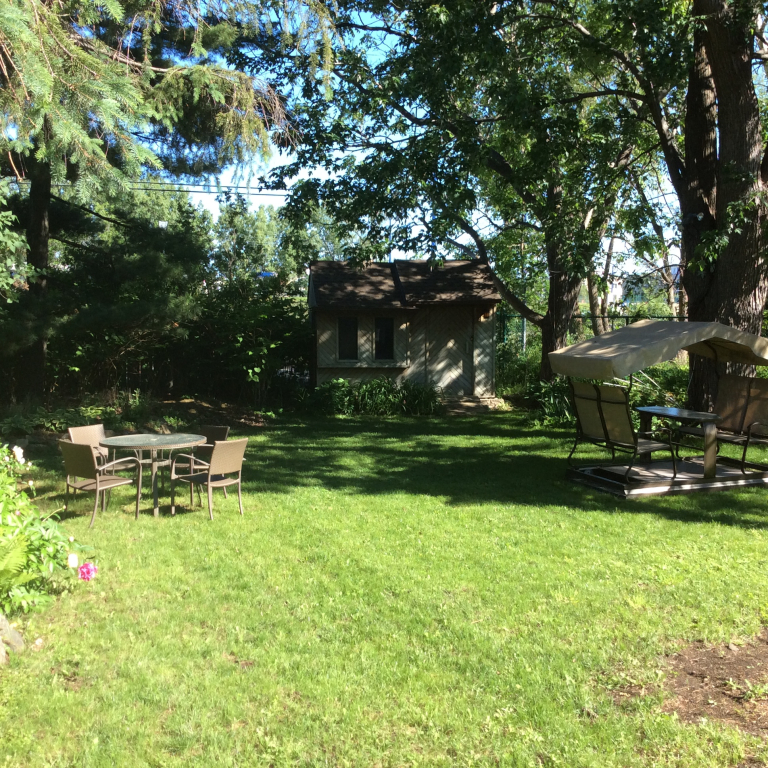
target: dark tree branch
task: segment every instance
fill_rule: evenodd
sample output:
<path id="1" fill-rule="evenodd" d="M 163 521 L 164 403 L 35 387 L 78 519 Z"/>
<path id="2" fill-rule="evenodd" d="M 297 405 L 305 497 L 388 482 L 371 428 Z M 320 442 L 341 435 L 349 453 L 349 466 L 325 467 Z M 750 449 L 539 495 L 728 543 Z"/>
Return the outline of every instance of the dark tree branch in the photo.
<path id="1" fill-rule="evenodd" d="M 518 184 L 511 166 L 499 151 L 488 146 L 482 138 L 475 135 L 477 143 L 486 150 L 486 166 L 507 182 L 527 205 L 534 209 L 538 208 L 538 200 L 528 190 Z M 458 124 L 453 121 L 444 119 L 439 120 L 433 117 L 420 117 L 388 96 L 386 96 L 389 105 L 399 114 L 415 126 L 424 127 L 444 128 L 460 136 L 463 132 Z M 365 86 L 346 75 L 337 69 L 333 70 L 340 79 L 350 85 L 370 99 L 371 95 L 369 90 Z M 470 119 L 469 123 L 475 123 L 479 121 Z"/>
<path id="2" fill-rule="evenodd" d="M 471 259 L 476 259 L 476 253 L 468 246 L 450 237 L 446 237 L 446 241 L 453 246 L 460 250 L 465 254 Z"/>
<path id="3" fill-rule="evenodd" d="M 644 100 L 644 95 L 633 91 L 622 89 L 606 89 L 606 90 L 583 92 L 568 98 L 559 99 L 558 103 L 563 104 L 576 103 L 587 99 L 605 96 L 624 96 L 639 100 Z"/>
<path id="4" fill-rule="evenodd" d="M 113 224 L 126 228 L 135 228 L 135 225 L 124 222 L 98 213 L 86 207 L 72 202 L 51 193 L 50 197 L 60 202 L 83 211 L 88 214 Z"/>
<path id="5" fill-rule="evenodd" d="M 685 173 L 685 164 L 666 119 L 661 102 L 663 96 L 643 74 L 641 70 L 628 54 L 610 45 L 594 35 L 582 24 L 572 19 L 563 18 L 558 20 L 579 34 L 587 42 L 605 52 L 634 77 L 643 91 L 629 97 L 636 98 L 644 104 L 649 111 L 653 125 L 659 137 L 666 162 L 669 168 L 671 181 L 676 190 L 681 192 Z M 555 21 L 557 17 L 543 15 L 535 17 Z"/>
<path id="6" fill-rule="evenodd" d="M 109 253 L 102 249 L 89 245 L 82 244 L 60 237 L 61 236 L 50 235 L 50 239 L 64 244 L 71 247 L 92 252 L 107 254 Z"/>
<path id="7" fill-rule="evenodd" d="M 395 29 L 389 25 L 385 25 L 380 27 L 347 21 L 340 21 L 335 24 L 336 30 L 342 30 L 349 29 L 358 31 L 377 32 L 385 33 L 394 37 L 410 40 L 415 42 L 417 38 L 400 30 Z"/>
<path id="8" fill-rule="evenodd" d="M 495 285 L 504 299 L 508 303 L 524 317 L 531 322 L 538 326 L 542 326 L 545 320 L 544 316 L 528 307 L 498 276 L 490 265 L 486 245 L 479 233 L 467 220 L 454 214 L 455 221 L 462 230 L 472 238 L 476 245 L 479 261 L 485 264 L 490 268 L 492 277 Z"/>

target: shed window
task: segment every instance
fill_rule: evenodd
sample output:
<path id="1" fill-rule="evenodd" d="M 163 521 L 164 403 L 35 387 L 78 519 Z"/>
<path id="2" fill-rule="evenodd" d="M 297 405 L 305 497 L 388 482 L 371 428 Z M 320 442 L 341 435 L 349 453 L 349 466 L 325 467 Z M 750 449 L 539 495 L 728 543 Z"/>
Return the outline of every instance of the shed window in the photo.
<path id="1" fill-rule="evenodd" d="M 358 360 L 358 321 L 357 317 L 342 317 L 338 319 L 338 356 L 340 360 Z"/>
<path id="2" fill-rule="evenodd" d="M 394 360 L 394 318 L 375 318 L 375 360 Z"/>

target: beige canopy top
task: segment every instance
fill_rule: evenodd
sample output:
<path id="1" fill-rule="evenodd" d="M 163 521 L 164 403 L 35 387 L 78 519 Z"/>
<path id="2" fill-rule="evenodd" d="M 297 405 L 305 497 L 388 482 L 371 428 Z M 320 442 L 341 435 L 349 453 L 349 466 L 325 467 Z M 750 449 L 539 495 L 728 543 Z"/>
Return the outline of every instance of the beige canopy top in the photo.
<path id="1" fill-rule="evenodd" d="M 681 322 L 642 320 L 622 328 L 548 354 L 553 372 L 567 376 L 603 380 L 621 378 L 650 366 L 670 360 L 683 350 L 722 362 L 733 362 L 768 366 L 768 340 L 764 338 L 715 322 Z"/>

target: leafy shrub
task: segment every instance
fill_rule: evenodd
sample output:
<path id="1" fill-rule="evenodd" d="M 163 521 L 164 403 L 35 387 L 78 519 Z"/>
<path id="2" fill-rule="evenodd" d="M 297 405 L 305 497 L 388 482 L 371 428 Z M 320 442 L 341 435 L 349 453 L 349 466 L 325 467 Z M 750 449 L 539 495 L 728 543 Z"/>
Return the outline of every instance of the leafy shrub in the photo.
<path id="1" fill-rule="evenodd" d="M 308 406 L 323 413 L 333 415 L 351 415 L 355 409 L 354 391 L 349 382 L 343 379 L 335 379 L 317 387 L 312 396 L 307 402 Z"/>
<path id="2" fill-rule="evenodd" d="M 440 413 L 443 408 L 439 390 L 433 386 L 425 386 L 413 382 L 405 381 L 400 387 L 400 391 L 402 412 L 409 415 L 432 415 Z"/>
<path id="3" fill-rule="evenodd" d="M 629 391 L 630 409 L 640 405 L 648 406 L 653 405 L 659 406 L 680 407 L 684 405 L 687 397 L 688 375 L 688 367 L 674 362 L 667 362 L 634 374 L 631 389 L 629 380 L 615 379 L 611 382 L 606 382 L 623 388 Z M 570 389 L 567 378 L 558 376 L 551 382 L 537 382 L 529 388 L 529 396 L 540 421 L 547 424 L 559 424 L 563 425 L 573 423 L 575 419 L 571 403 Z M 636 415 L 632 409 L 633 419 Z"/>
<path id="4" fill-rule="evenodd" d="M 0 421 L 0 434 L 7 438 L 28 434 L 36 430 L 43 430 L 60 433 L 72 426 L 80 426 L 99 421 L 103 421 L 107 424 L 114 424 L 119 423 L 119 417 L 115 408 L 106 406 L 102 407 L 90 405 L 73 408 L 62 408 L 50 411 L 40 407 L 25 411 L 19 411 L 11 414 Z"/>
<path id="5" fill-rule="evenodd" d="M 19 449 L 12 451 L 6 446 L 0 446 L 0 612 L 10 614 L 21 611 L 26 612 L 51 600 L 53 595 L 67 590 L 74 583 L 74 574 L 68 566 L 68 555 L 84 549 L 67 536 L 59 524 L 50 516 L 44 518 L 30 500 L 26 491 L 19 490 L 19 477 L 26 464 Z"/>
<path id="6" fill-rule="evenodd" d="M 34 574 L 26 573 L 24 571 L 27 560 L 28 543 L 22 535 L 15 538 L 0 542 L 0 595 L 10 595 L 11 591 L 35 579 Z"/>
<path id="7" fill-rule="evenodd" d="M 442 407 L 439 391 L 434 387 L 430 387 L 411 382 L 405 382 L 399 386 L 386 377 L 382 377 L 353 385 L 343 379 L 337 379 L 318 386 L 307 400 L 307 407 L 328 414 L 342 415 L 363 414 L 367 415 L 390 416 L 405 414 L 412 415 L 431 415 L 439 412 Z"/>
<path id="8" fill-rule="evenodd" d="M 528 395 L 537 413 L 537 418 L 545 424 L 564 425 L 573 423 L 575 419 L 571 403 L 570 390 L 567 379 L 559 376 L 550 382 L 538 381 L 529 386 Z"/>
<path id="9" fill-rule="evenodd" d="M 159 428 L 164 424 L 174 429 L 187 423 L 183 418 L 165 414 L 158 416 L 164 409 L 159 402 L 137 390 L 129 392 L 119 392 L 110 404 L 89 404 L 73 407 L 48 410 L 40 406 L 32 408 L 15 410 L 0 420 L 0 434 L 7 439 L 18 437 L 39 430 L 61 433 L 72 427 L 101 422 L 109 429 L 134 429 L 138 425 L 145 425 Z M 150 421 L 155 417 L 155 422 Z"/>
<path id="10" fill-rule="evenodd" d="M 658 405 L 683 407 L 686 403 L 688 394 L 689 374 L 689 368 L 687 364 L 681 364 L 671 361 L 647 369 L 639 374 L 635 374 L 633 391 L 636 387 L 639 394 L 644 394 L 646 398 L 644 405 Z"/>
<path id="11" fill-rule="evenodd" d="M 285 370 L 279 372 L 272 377 L 268 391 L 269 396 L 268 402 L 278 409 L 302 408 L 310 394 L 308 387 L 309 375 L 302 372 Z"/>
<path id="12" fill-rule="evenodd" d="M 115 408 L 121 420 L 136 423 L 143 423 L 147 421 L 157 409 L 157 401 L 153 398 L 146 395 L 136 388 L 135 390 L 118 393 L 115 403 Z"/>
<path id="13" fill-rule="evenodd" d="M 356 411 L 362 414 L 381 416 L 391 416 L 402 412 L 402 397 L 399 386 L 390 379 L 382 377 L 359 383 L 355 388 L 355 397 Z"/>
<path id="14" fill-rule="evenodd" d="M 526 393 L 527 387 L 537 380 L 540 365 L 541 353 L 541 342 L 539 336 L 535 336 L 531 332 L 525 351 L 518 336 L 510 336 L 506 341 L 498 340 L 496 350 L 496 390 L 499 395 L 522 395 Z"/>

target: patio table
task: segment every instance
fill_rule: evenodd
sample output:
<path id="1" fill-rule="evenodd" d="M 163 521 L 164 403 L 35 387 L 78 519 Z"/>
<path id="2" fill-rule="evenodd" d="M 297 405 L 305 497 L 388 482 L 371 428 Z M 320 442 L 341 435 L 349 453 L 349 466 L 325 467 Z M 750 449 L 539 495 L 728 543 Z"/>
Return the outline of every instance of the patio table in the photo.
<path id="1" fill-rule="evenodd" d="M 157 468 L 164 461 L 158 461 L 158 451 L 165 450 L 171 450 L 194 447 L 205 443 L 206 439 L 203 435 L 179 433 L 166 435 L 158 434 L 136 434 L 105 438 L 99 442 L 99 445 L 107 448 L 140 451 L 149 450 L 151 454 L 151 478 L 154 508 L 154 516 L 159 517 L 159 509 L 157 479 Z"/>
<path id="2" fill-rule="evenodd" d="M 701 424 L 703 429 L 704 443 L 704 469 L 703 476 L 706 480 L 716 477 L 717 443 L 717 423 L 723 419 L 716 414 L 708 412 L 701 412 L 680 408 L 656 406 L 645 406 L 634 409 L 640 413 L 641 423 L 641 431 L 650 432 L 653 417 L 665 418 L 685 424 Z"/>

